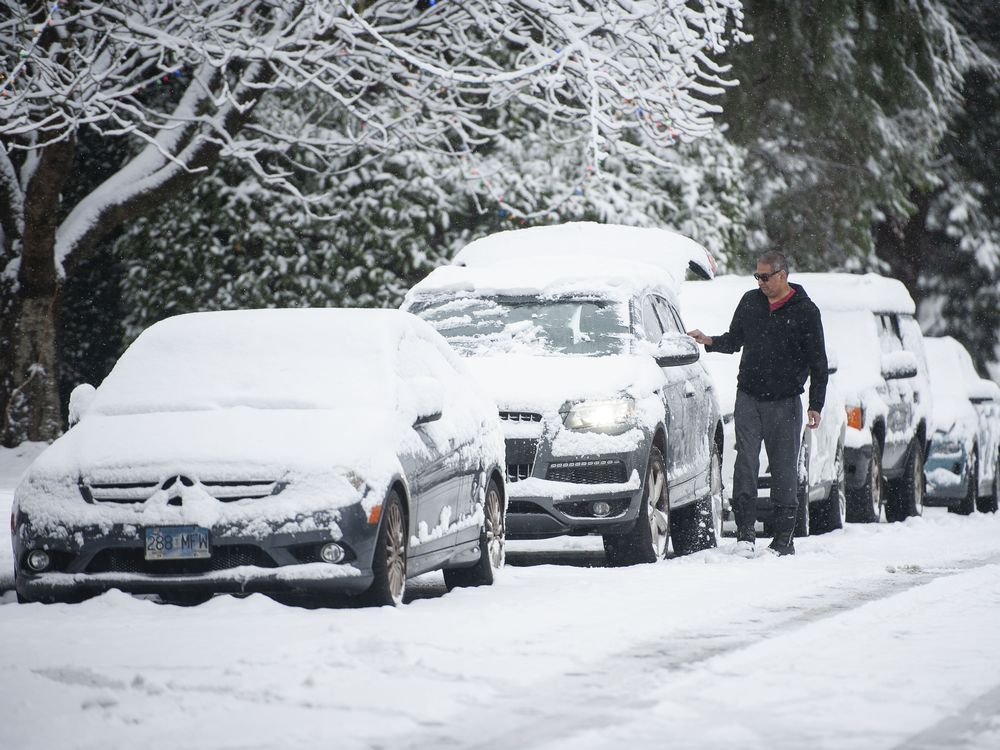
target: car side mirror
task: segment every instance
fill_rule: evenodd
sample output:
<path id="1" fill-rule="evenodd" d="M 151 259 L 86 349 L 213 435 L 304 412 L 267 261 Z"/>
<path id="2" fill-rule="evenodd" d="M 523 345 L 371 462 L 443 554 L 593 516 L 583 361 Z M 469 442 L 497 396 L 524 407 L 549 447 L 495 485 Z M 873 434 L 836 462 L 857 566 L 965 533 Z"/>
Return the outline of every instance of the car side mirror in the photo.
<path id="1" fill-rule="evenodd" d="M 694 363 L 700 358 L 700 350 L 696 341 L 685 334 L 674 332 L 669 332 L 664 334 L 661 340 L 654 350 L 653 355 L 659 367 L 668 367 L 681 366 Z"/>
<path id="2" fill-rule="evenodd" d="M 975 404 L 996 402 L 1000 402 L 1000 387 L 991 381 L 983 379 L 978 380 L 980 381 L 970 383 L 968 387 L 969 399 L 971 403 Z"/>
<path id="3" fill-rule="evenodd" d="M 904 351 L 900 351 L 882 355 L 881 366 L 883 378 L 887 380 L 913 378 L 918 374 L 918 363 L 916 357 L 912 352 Z"/>
<path id="4" fill-rule="evenodd" d="M 442 418 L 445 400 L 443 386 L 438 380 L 424 375 L 407 380 L 405 388 L 401 394 L 400 403 L 401 411 L 412 419 L 413 427 L 437 421 Z"/>
<path id="5" fill-rule="evenodd" d="M 76 386 L 72 391 L 70 395 L 68 409 L 68 425 L 71 427 L 78 423 L 85 415 L 90 408 L 96 395 L 96 388 L 90 384 L 85 383 Z"/>
<path id="6" fill-rule="evenodd" d="M 442 411 L 437 411 L 418 415 L 412 425 L 415 427 L 437 421 L 441 419 L 442 415 Z"/>

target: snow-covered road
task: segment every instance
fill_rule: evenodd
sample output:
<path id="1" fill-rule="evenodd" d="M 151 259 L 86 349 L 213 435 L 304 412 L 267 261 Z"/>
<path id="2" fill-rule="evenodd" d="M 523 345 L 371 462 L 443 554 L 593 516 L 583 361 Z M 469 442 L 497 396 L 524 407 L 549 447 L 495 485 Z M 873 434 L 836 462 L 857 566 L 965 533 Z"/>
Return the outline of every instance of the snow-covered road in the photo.
<path id="1" fill-rule="evenodd" d="M 496 587 L 446 593 L 439 574 L 417 580 L 408 605 L 398 610 L 307 610 L 281 606 L 263 597 L 219 597 L 197 608 L 165 606 L 115 593 L 77 605 L 17 605 L 9 591 L 0 600 L 0 748 L 276 748 L 310 746 L 345 748 L 719 748 L 1000 748 L 1000 516 L 962 518 L 931 508 L 923 518 L 897 525 L 858 526 L 823 537 L 798 540 L 796 558 L 742 560 L 714 551 L 635 568 L 607 569 L 592 540 L 511 544 L 511 562 Z M 10 586 L 9 538 L 0 535 L 0 587 Z M 9 506 L 12 484 L 0 470 L 0 511 Z"/>

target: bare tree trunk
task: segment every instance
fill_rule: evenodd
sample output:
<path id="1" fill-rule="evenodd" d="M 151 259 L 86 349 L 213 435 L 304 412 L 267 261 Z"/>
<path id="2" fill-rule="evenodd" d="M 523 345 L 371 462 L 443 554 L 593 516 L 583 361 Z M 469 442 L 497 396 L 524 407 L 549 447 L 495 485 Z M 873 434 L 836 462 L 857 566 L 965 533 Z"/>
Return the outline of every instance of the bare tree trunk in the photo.
<path id="1" fill-rule="evenodd" d="M 10 376 L 11 392 L 3 407 L 0 437 L 5 445 L 15 445 L 24 440 L 45 441 L 54 439 L 63 431 L 59 395 L 59 363 L 56 318 L 56 307 L 60 285 L 55 265 L 55 234 L 60 218 L 60 196 L 72 166 L 75 149 L 73 143 L 61 142 L 44 148 L 26 191 L 24 233 L 13 310 L 11 371 Z"/>

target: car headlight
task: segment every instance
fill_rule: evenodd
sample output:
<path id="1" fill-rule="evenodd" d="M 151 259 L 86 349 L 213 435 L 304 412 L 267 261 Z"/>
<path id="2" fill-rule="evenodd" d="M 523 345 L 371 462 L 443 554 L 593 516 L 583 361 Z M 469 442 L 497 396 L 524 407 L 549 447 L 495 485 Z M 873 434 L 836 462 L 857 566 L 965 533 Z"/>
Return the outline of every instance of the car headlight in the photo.
<path id="1" fill-rule="evenodd" d="M 564 426 L 573 430 L 605 430 L 624 427 L 633 424 L 635 420 L 635 401 L 630 398 L 584 401 L 573 405 L 569 410 L 564 419 Z"/>

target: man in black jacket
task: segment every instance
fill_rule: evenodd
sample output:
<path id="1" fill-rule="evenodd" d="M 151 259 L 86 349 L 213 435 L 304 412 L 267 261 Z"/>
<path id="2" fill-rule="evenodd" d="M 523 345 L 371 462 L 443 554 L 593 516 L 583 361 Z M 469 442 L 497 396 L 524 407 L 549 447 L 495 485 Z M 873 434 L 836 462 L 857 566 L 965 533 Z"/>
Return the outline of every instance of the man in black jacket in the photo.
<path id="1" fill-rule="evenodd" d="M 737 395 L 734 413 L 736 459 L 734 475 L 733 509 L 737 526 L 736 553 L 746 557 L 754 557 L 757 487 L 760 446 L 763 440 L 770 465 L 774 537 L 768 549 L 779 555 L 795 554 L 793 541 L 797 503 L 797 467 L 802 421 L 800 396 L 809 377 L 807 425 L 814 430 L 819 424 L 827 386 L 827 361 L 820 312 L 801 286 L 788 283 L 788 265 L 784 254 L 772 251 L 759 257 L 755 277 L 759 288 L 745 293 L 738 305 L 727 333 L 710 337 L 696 329 L 688 334 L 711 351 L 733 354 L 743 348 L 737 383 Z"/>

